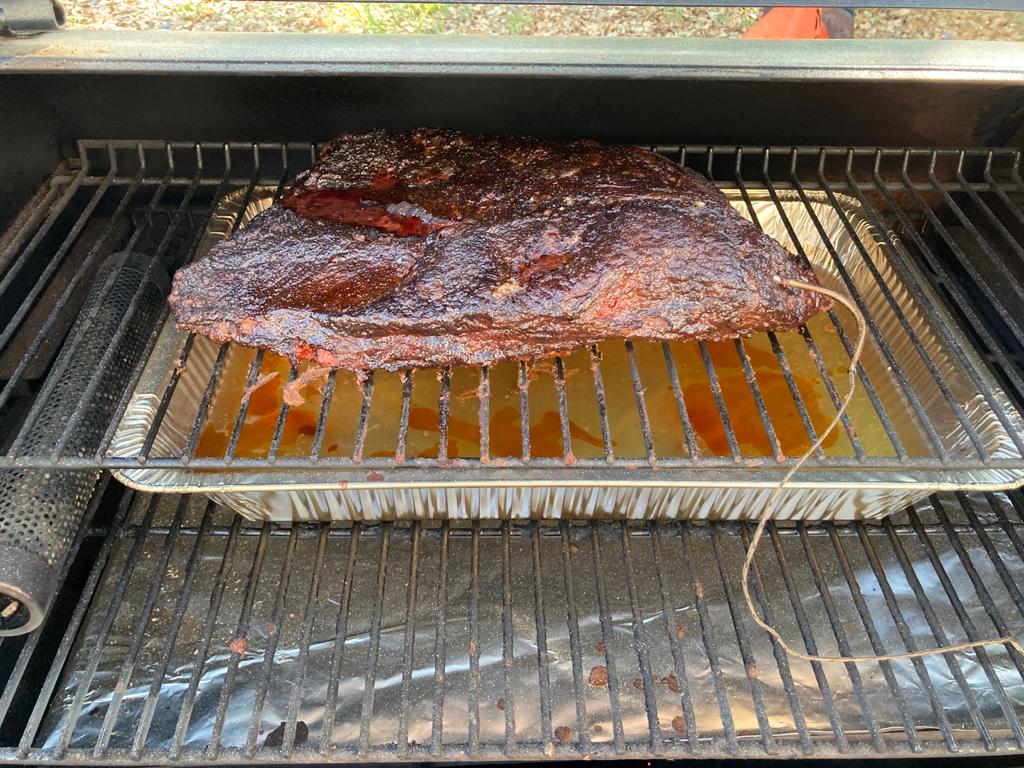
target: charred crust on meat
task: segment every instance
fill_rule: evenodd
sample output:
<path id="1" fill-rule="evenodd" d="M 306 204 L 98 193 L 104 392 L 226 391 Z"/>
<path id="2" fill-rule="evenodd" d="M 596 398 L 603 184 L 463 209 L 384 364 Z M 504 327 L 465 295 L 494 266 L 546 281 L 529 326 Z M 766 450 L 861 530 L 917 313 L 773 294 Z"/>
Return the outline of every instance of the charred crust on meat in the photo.
<path id="1" fill-rule="evenodd" d="M 790 253 L 736 212 L 711 182 L 661 156 L 637 147 L 505 137 L 475 137 L 444 130 L 421 129 L 410 133 L 373 132 L 340 136 L 325 147 L 317 164 L 300 174 L 281 200 L 175 276 L 170 302 L 179 326 L 214 338 L 262 348 L 323 369 L 394 370 L 449 365 L 480 365 L 566 353 L 612 338 L 721 340 L 795 328 L 831 302 L 825 297 L 788 286 L 784 281 L 818 282 L 806 260 Z"/>

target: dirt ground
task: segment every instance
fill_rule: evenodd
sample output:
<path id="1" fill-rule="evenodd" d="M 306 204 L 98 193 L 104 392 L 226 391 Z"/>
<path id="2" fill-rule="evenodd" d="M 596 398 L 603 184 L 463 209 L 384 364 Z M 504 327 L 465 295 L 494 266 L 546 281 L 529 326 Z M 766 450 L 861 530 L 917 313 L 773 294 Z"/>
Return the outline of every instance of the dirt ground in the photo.
<path id="1" fill-rule="evenodd" d="M 477 34 L 692 37 L 735 37 L 750 26 L 761 12 L 756 8 L 689 8 L 587 7 L 427 3 L 265 2 L 242 0 L 64 0 L 69 27 L 235 31 L 363 33 Z M 1024 12 L 873 10 L 858 11 L 855 30 L 855 37 L 1008 40 L 1024 41 Z"/>

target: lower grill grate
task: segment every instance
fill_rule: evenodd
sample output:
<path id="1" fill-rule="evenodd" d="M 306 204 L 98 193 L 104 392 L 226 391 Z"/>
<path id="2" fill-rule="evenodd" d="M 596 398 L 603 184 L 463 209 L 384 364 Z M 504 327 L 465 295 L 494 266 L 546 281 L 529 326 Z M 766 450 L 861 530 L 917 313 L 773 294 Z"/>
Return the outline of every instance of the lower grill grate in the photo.
<path id="1" fill-rule="evenodd" d="M 95 564 L 65 596 L 67 616 L 53 618 L 40 636 L 4 640 L 0 653 L 13 667 L 0 701 L 0 759 L 83 764 L 140 760 L 143 764 L 422 759 L 440 760 L 608 757 L 912 755 L 1024 750 L 1024 664 L 1002 648 L 903 662 L 820 666 L 788 659 L 751 623 L 738 596 L 737 574 L 751 528 L 738 524 L 505 524 L 495 528 L 385 524 L 376 526 L 255 526 L 197 497 L 155 496 L 126 492 L 118 505 L 109 501 L 84 540 Z M 1024 620 L 1024 496 L 939 496 L 880 525 L 774 526 L 759 558 L 754 593 L 760 609 L 812 653 L 889 652 L 1021 631 Z"/>

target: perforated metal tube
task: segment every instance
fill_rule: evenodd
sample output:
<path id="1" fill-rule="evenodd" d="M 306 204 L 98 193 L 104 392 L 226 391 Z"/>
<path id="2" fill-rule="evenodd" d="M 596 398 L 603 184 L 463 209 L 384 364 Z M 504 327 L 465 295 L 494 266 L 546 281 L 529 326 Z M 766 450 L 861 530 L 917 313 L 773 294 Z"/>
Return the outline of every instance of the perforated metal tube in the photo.
<path id="1" fill-rule="evenodd" d="M 149 261 L 125 252 L 111 255 L 97 275 L 78 320 L 29 415 L 23 450 L 32 452 L 54 444 L 68 426 L 81 399 L 89 398 L 89 405 L 73 428 L 63 451 L 64 455 L 91 455 L 96 449 L 128 382 L 131 369 L 162 306 L 164 274 L 147 274 Z M 65 471 L 36 469 L 0 470 L 0 636 L 26 633 L 36 628 L 42 621 L 57 586 L 57 575 L 100 475 L 96 470 Z M 93 392 L 85 385 L 95 373 L 97 362 L 114 345 L 111 361 Z M 140 294 L 131 321 L 119 337 L 116 331 L 136 294 Z"/>

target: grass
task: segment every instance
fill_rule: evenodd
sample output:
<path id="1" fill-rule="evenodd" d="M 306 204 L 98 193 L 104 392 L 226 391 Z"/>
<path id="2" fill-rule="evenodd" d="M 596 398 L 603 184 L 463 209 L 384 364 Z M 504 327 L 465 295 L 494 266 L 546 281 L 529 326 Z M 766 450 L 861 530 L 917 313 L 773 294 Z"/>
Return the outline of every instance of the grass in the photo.
<path id="1" fill-rule="evenodd" d="M 760 12 L 756 7 L 736 8 L 665 7 L 477 5 L 439 3 L 291 2 L 244 0 L 64 0 L 69 27 L 222 31 L 315 32 L 370 34 L 464 34 L 634 36 L 736 37 L 751 26 Z M 929 11 L 865 9 L 857 13 L 856 32 L 857 37 L 1024 40 L 1024 16 L 1023 12 L 951 11 Z"/>

